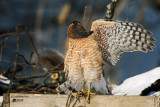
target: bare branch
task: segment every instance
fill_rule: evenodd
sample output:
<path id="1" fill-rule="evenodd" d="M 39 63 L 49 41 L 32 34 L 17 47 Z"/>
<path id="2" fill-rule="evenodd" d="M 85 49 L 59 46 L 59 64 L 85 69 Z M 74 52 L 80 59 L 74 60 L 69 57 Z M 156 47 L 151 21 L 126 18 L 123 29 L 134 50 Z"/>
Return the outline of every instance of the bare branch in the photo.
<path id="1" fill-rule="evenodd" d="M 31 36 L 31 32 L 30 34 L 28 27 L 26 30 L 26 34 L 27 33 L 32 45 L 35 52 L 38 57 L 39 58 L 40 58 L 39 54 L 34 44 L 33 40 Z"/>
<path id="2" fill-rule="evenodd" d="M 48 74 L 38 86 L 38 87 L 35 88 L 34 91 L 38 90 L 39 88 L 43 86 L 43 85 L 46 81 L 51 75 L 50 71 L 53 71 L 60 66 L 62 66 L 60 65 L 64 63 L 59 63 L 57 66 L 52 69 L 50 69 L 48 70 Z"/>
<path id="3" fill-rule="evenodd" d="M 0 56 L 0 63 L 2 60 L 3 50 L 5 42 L 4 40 L 3 42 L 1 42 L 0 46 L 1 44 Z"/>
<path id="4" fill-rule="evenodd" d="M 23 59 L 25 63 L 29 65 L 34 65 L 32 64 L 25 59 L 27 58 L 23 57 L 25 56 L 21 54 L 17 55 L 19 56 Z"/>
<path id="5" fill-rule="evenodd" d="M 47 75 L 47 73 L 41 73 L 41 74 L 29 76 L 23 76 L 19 77 L 17 76 L 15 77 L 17 81 L 26 80 L 24 79 L 36 78 L 45 77 L 43 76 Z"/>
<path id="6" fill-rule="evenodd" d="M 12 35 L 17 35 L 17 32 L 12 32 L 8 33 L 5 33 L 0 35 L 0 38 L 14 36 Z M 19 32 L 19 35 L 26 34 L 26 32 Z M 34 34 L 36 33 L 30 32 L 30 34 Z"/>
<path id="7" fill-rule="evenodd" d="M 14 64 L 14 62 L 4 61 L 0 61 L 0 63 L 5 63 L 10 64 Z M 22 63 L 24 62 L 20 63 L 17 62 L 18 65 L 25 65 L 27 63 Z"/>
<path id="8" fill-rule="evenodd" d="M 107 8 L 105 18 L 107 20 L 111 20 L 114 14 L 114 10 L 116 5 L 117 0 L 113 0 L 105 7 Z"/>
<path id="9" fill-rule="evenodd" d="M 85 19 L 86 21 L 87 10 L 87 6 L 85 6 L 83 17 L 82 22 L 82 23 L 86 28 Z"/>
<path id="10" fill-rule="evenodd" d="M 16 46 L 16 50 L 15 55 L 16 53 L 14 62 L 13 66 L 14 64 L 14 68 L 12 74 L 12 75 L 9 86 L 8 93 L 10 92 L 12 85 L 12 84 L 14 77 L 16 69 L 16 68 L 18 57 L 19 52 L 20 48 L 20 44 L 19 46 L 20 42 L 19 44 L 20 40 L 19 27 L 19 25 L 17 25 L 16 28 L 17 35 Z"/>

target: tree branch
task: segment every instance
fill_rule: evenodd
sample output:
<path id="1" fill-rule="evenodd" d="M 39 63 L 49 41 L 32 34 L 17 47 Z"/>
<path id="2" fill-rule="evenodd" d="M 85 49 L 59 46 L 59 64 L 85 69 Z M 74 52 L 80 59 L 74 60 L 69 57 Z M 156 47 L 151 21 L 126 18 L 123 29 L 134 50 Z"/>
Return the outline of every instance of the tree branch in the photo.
<path id="1" fill-rule="evenodd" d="M 111 20 L 113 18 L 114 14 L 114 8 L 115 10 L 117 0 L 113 0 L 105 7 L 107 8 L 105 18 L 107 20 Z"/>

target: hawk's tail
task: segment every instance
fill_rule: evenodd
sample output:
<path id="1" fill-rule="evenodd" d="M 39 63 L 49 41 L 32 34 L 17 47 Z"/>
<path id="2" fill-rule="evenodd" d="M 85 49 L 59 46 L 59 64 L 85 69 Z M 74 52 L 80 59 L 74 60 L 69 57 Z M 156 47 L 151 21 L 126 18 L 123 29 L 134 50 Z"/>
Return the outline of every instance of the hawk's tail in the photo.
<path id="1" fill-rule="evenodd" d="M 69 79 L 62 84 L 56 88 L 57 93 L 60 93 L 65 92 L 63 93 L 68 94 L 71 90 L 72 92 L 76 91 L 74 92 L 78 91 L 82 90 L 82 89 L 84 82 L 82 81 L 78 81 L 71 79 Z"/>
<path id="2" fill-rule="evenodd" d="M 68 80 L 66 81 L 62 84 L 56 88 L 57 93 L 65 92 L 63 93 L 68 94 L 70 90 L 69 89 L 71 86 L 71 82 L 72 81 Z"/>

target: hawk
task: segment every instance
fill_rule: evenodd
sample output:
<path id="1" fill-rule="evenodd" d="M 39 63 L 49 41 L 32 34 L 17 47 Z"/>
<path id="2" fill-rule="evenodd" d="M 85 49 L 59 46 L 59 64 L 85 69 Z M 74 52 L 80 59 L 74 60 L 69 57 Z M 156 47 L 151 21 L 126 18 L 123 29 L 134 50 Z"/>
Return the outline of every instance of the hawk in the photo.
<path id="1" fill-rule="evenodd" d="M 72 22 L 69 26 L 67 32 L 67 33 L 69 40 L 69 47 L 67 52 L 65 56 L 64 67 L 64 71 L 68 73 L 68 77 L 67 81 L 62 84 L 58 87 L 56 88 L 57 92 L 61 92 L 63 91 L 67 93 L 69 90 L 71 88 L 79 92 L 84 92 L 84 90 L 88 90 L 89 95 L 90 93 L 90 89 L 92 89 L 101 94 L 108 94 L 109 92 L 106 86 L 106 82 L 102 74 L 104 61 L 110 63 L 111 65 L 115 65 L 119 59 L 123 52 L 129 52 L 138 51 L 147 52 L 152 49 L 156 45 L 153 43 L 155 40 L 152 36 L 151 38 L 152 33 L 144 28 L 142 25 L 136 23 L 130 22 L 125 22 L 114 20 L 114 21 L 102 19 L 98 19 L 94 21 L 93 21 L 89 32 L 87 32 L 80 22 L 76 21 Z"/>

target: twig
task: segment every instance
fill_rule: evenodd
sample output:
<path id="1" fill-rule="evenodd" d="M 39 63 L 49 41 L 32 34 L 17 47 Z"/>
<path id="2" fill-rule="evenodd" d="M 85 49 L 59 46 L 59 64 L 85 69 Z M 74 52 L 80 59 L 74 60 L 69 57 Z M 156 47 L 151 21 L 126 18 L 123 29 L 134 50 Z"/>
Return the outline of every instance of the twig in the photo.
<path id="1" fill-rule="evenodd" d="M 50 0 L 39 0 L 38 8 L 36 14 L 35 27 L 34 29 L 36 33 L 39 32 L 37 33 L 41 33 L 43 19 L 44 15 L 45 7 L 49 1 Z M 34 41 L 38 50 L 40 47 L 39 40 L 40 42 L 41 35 L 37 36 L 34 38 Z"/>
<path id="2" fill-rule="evenodd" d="M 45 92 L 48 91 L 46 92 L 52 93 L 56 93 L 56 90 L 46 87 L 43 87 L 37 91 L 39 92 L 43 92 L 41 91 Z"/>
<path id="3" fill-rule="evenodd" d="M 62 64 L 64 63 L 60 63 L 52 69 L 49 69 L 47 73 L 49 74 L 43 79 L 43 80 L 38 87 L 35 88 L 34 91 L 38 90 L 39 88 L 43 86 L 46 80 L 51 76 L 51 72 L 49 71 L 53 71 L 57 68 Z"/>
<path id="4" fill-rule="evenodd" d="M 35 46 L 32 38 L 30 32 L 29 34 L 29 29 L 27 27 L 26 33 L 27 33 L 32 45 L 35 52 L 38 57 L 39 58 L 40 58 L 39 54 Z"/>
<path id="5" fill-rule="evenodd" d="M 0 38 L 14 36 L 12 35 L 17 35 L 17 32 L 12 32 L 8 33 L 5 33 L 0 35 Z M 26 34 L 26 32 L 19 32 L 19 35 Z M 36 33 L 30 32 L 31 34 L 35 34 Z"/>
<path id="6" fill-rule="evenodd" d="M 129 4 L 128 7 L 126 14 L 126 21 L 128 21 L 129 13 L 129 9 L 130 11 L 131 4 Z"/>
<path id="7" fill-rule="evenodd" d="M 38 77 L 39 78 L 44 76 L 48 74 L 46 73 L 41 73 L 41 74 L 30 76 L 17 77 L 15 77 L 17 81 L 19 81 L 32 78 L 37 78 Z"/>
<path id="8" fill-rule="evenodd" d="M 17 35 L 16 46 L 17 50 L 16 48 L 16 52 L 15 55 L 16 53 L 15 57 L 14 64 L 13 63 L 14 67 L 11 79 L 9 85 L 8 94 L 10 92 L 12 85 L 12 84 L 14 77 L 16 69 L 16 68 L 18 57 L 19 52 L 20 48 L 19 44 L 20 40 L 19 27 L 19 25 L 17 25 L 16 28 Z"/>
<path id="9" fill-rule="evenodd" d="M 127 3 L 129 0 L 119 0 L 119 2 L 116 7 L 115 9 L 114 16 L 115 18 L 119 18 L 118 17 L 124 8 L 124 7 Z"/>
<path id="10" fill-rule="evenodd" d="M 79 97 L 74 99 L 76 100 L 75 101 L 72 106 L 73 107 L 75 106 L 78 100 L 80 100 Z"/>
<path id="11" fill-rule="evenodd" d="M 19 53 L 20 47 L 20 38 L 19 29 L 19 25 L 17 25 L 16 27 L 17 35 L 16 46 L 17 50 L 16 48 L 16 53 L 14 54 L 16 54 L 14 62 L 14 66 L 13 75 L 13 77 L 16 70 L 16 67 Z M 13 80 L 14 76 L 13 78 L 12 76 L 12 82 Z"/>
<path id="12" fill-rule="evenodd" d="M 13 62 L 5 61 L 0 61 L 0 63 L 3 63 L 14 64 Z M 25 65 L 27 63 L 22 63 L 24 62 L 20 63 L 17 62 L 18 65 Z"/>
<path id="13" fill-rule="evenodd" d="M 51 69 L 47 69 L 50 71 L 48 72 L 53 71 L 59 67 L 64 63 L 62 62 L 60 63 L 53 68 Z"/>
<path id="14" fill-rule="evenodd" d="M 67 101 L 65 106 L 68 107 L 70 106 L 70 102 L 72 101 L 70 101 L 72 96 L 72 92 L 70 92 L 68 96 Z"/>
<path id="15" fill-rule="evenodd" d="M 38 9 L 36 10 L 38 10 L 36 15 L 35 28 L 35 32 L 39 32 L 37 31 L 41 30 L 43 18 L 45 8 L 46 4 L 50 1 L 46 0 L 40 0 L 38 7 Z"/>
<path id="16" fill-rule="evenodd" d="M 82 22 L 85 20 L 87 11 L 87 6 L 85 6 L 83 17 L 83 21 Z"/>
<path id="17" fill-rule="evenodd" d="M 51 72 L 47 72 L 36 75 L 31 76 L 27 76 L 17 77 L 19 76 L 15 77 L 17 81 L 23 80 L 26 79 L 35 78 L 39 78 L 44 76 L 48 74 L 49 73 L 58 73 L 60 71 L 51 71 L 53 72 L 49 71 Z"/>
<path id="18" fill-rule="evenodd" d="M 49 78 L 51 74 L 48 74 L 38 86 L 39 87 L 37 87 L 33 90 L 35 91 L 42 87 L 47 79 Z"/>
<path id="19" fill-rule="evenodd" d="M 86 24 L 87 26 L 86 22 L 87 18 L 86 20 L 87 10 L 87 6 L 85 6 L 83 17 L 82 23 L 84 27 L 87 27 Z"/>
<path id="20" fill-rule="evenodd" d="M 0 55 L 0 71 L 1 69 L 1 64 L 3 53 L 4 46 L 5 44 L 5 40 L 9 39 L 6 37 L 5 38 L 5 39 L 0 42 L 1 46 Z"/>
<path id="21" fill-rule="evenodd" d="M 105 17 L 106 20 L 111 20 L 112 19 L 114 14 L 114 10 L 116 5 L 117 0 L 112 0 L 106 7 L 107 9 Z"/>
<path id="22" fill-rule="evenodd" d="M 63 7 L 58 17 L 58 23 L 61 24 L 62 24 L 66 21 L 67 17 L 68 16 L 71 9 L 71 3 L 69 2 L 67 2 Z"/>
<path id="23" fill-rule="evenodd" d="M 19 56 L 24 60 L 26 64 L 30 65 L 34 65 L 32 64 L 26 60 L 27 59 L 23 56 L 25 55 L 19 54 L 17 55 Z"/>
<path id="24" fill-rule="evenodd" d="M 25 66 L 23 70 L 20 74 L 21 76 L 24 72 L 26 68 L 27 70 L 28 65 L 35 65 L 35 63 L 30 63 L 31 61 L 32 56 L 33 52 L 32 52 L 30 56 L 30 58 L 29 63 L 24 56 L 24 55 L 19 54 L 19 56 L 21 56 L 23 60 L 24 60 L 27 65 Z"/>
<path id="25" fill-rule="evenodd" d="M 28 65 L 24 65 L 23 69 L 22 70 L 22 71 L 18 74 L 22 76 L 26 69 L 27 69 Z"/>
<path id="26" fill-rule="evenodd" d="M 82 20 L 83 25 L 86 29 L 90 27 L 89 24 L 91 20 L 90 20 L 92 16 L 93 12 L 93 8 L 92 8 L 94 4 L 96 1 L 97 0 L 88 0 L 86 5 L 84 9 L 84 15 L 83 13 L 84 17 L 82 17 L 86 19 L 84 20 Z"/>
<path id="27" fill-rule="evenodd" d="M 2 60 L 3 50 L 5 42 L 4 40 L 2 43 L 1 41 L 1 45 L 0 58 L 0 63 Z"/>
<path id="28" fill-rule="evenodd" d="M 29 62 L 31 62 L 34 52 L 32 52 L 31 51 L 30 56 Z"/>

